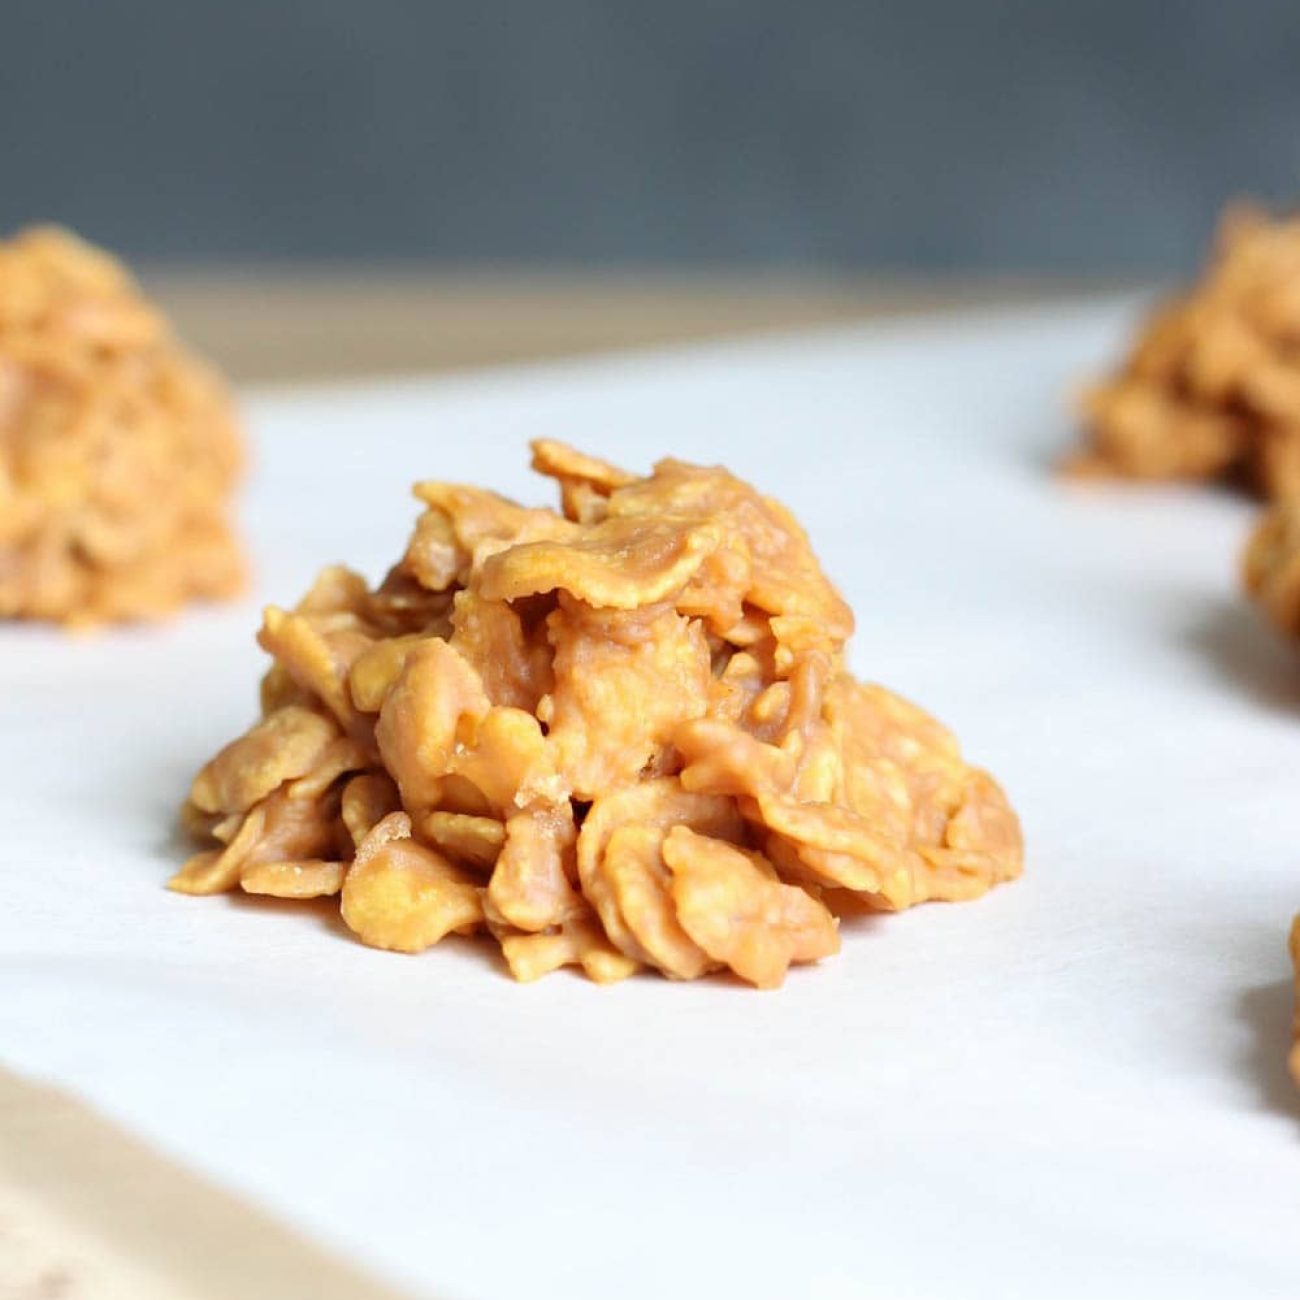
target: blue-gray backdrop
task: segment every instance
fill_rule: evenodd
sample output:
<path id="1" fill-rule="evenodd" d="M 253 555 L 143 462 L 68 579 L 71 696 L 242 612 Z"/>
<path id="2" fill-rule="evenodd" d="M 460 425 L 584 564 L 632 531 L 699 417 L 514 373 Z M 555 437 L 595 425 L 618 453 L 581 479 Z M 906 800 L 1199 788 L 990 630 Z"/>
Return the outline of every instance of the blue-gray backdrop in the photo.
<path id="1" fill-rule="evenodd" d="M 425 258 L 486 262 L 1014 269 L 1176 269 L 1192 261 L 1223 199 L 1242 192 L 1284 202 L 1300 196 L 1300 0 L 464 0 L 0 0 L 0 225 L 55 217 L 130 253 L 182 257 Z"/>

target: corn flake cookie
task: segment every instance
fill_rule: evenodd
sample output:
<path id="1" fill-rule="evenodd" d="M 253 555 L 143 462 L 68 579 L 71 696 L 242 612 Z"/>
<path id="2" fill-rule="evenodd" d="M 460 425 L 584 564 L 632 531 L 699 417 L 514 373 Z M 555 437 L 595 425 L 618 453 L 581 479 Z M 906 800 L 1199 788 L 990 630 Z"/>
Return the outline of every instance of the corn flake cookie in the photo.
<path id="1" fill-rule="evenodd" d="M 1300 216 L 1274 220 L 1254 208 L 1234 207 L 1224 214 L 1214 252 L 1200 282 L 1185 294 L 1166 303 L 1153 312 L 1118 372 L 1085 393 L 1082 404 L 1087 446 L 1067 462 L 1067 470 L 1078 475 L 1177 480 L 1244 479 L 1265 498 L 1281 498 L 1300 492 Z"/>
<path id="2" fill-rule="evenodd" d="M 791 964 L 817 961 L 839 950 L 838 912 L 973 898 L 1022 871 L 1019 821 L 993 778 L 964 762 L 954 737 L 912 704 L 849 675 L 842 655 L 854 621 L 789 511 L 725 471 L 664 459 L 642 478 L 553 442 L 537 442 L 532 465 L 557 482 L 563 510 L 525 508 L 484 489 L 429 481 L 414 489 L 424 506 L 404 555 L 376 589 L 345 568 L 327 568 L 293 611 L 269 608 L 258 639 L 273 661 L 261 685 L 261 719 L 198 772 L 182 814 L 185 824 L 207 844 L 170 882 L 179 891 L 203 895 L 233 889 L 286 898 L 337 897 L 344 922 L 365 944 L 415 953 L 450 935 L 490 935 L 520 981 L 572 964 L 602 983 L 648 968 L 680 980 L 725 970 L 760 988 L 779 986 Z"/>
<path id="3" fill-rule="evenodd" d="M 191 599 L 228 597 L 242 586 L 243 563 L 229 523 L 230 498 L 242 459 L 240 438 L 224 388 L 213 373 L 179 347 L 164 320 L 117 261 L 63 231 L 37 228 L 0 245 L 0 616 L 80 624 L 159 617 Z"/>

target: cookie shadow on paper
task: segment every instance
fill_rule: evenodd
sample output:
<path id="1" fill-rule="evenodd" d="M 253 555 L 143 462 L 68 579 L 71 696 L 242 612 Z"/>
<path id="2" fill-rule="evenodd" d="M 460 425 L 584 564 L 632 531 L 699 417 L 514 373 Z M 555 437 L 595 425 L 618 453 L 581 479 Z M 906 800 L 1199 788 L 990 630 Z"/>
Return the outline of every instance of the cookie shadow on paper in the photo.
<path id="1" fill-rule="evenodd" d="M 1295 992 L 1292 982 L 1284 979 L 1246 989 L 1240 996 L 1238 1012 L 1249 1034 L 1240 1064 L 1247 1080 L 1254 1090 L 1261 1108 L 1291 1116 L 1300 1122 L 1300 1091 L 1291 1077 L 1287 1065 L 1287 1053 L 1292 1041 L 1292 1026 Z"/>
<path id="2" fill-rule="evenodd" d="M 1179 631 L 1189 648 L 1201 656 L 1213 672 L 1241 693 L 1268 710 L 1300 714 L 1300 655 L 1277 634 L 1248 603 L 1244 595 L 1239 602 L 1225 598 L 1209 601 L 1192 622 Z"/>

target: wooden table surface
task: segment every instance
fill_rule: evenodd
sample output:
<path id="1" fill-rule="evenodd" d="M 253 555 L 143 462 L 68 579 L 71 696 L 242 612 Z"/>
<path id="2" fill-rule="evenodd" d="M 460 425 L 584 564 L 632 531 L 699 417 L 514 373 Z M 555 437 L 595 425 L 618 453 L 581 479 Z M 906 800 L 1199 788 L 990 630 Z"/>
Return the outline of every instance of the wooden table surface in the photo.
<path id="1" fill-rule="evenodd" d="M 1092 281 L 920 281 L 908 279 L 700 275 L 451 274 L 413 268 L 363 272 L 247 268 L 228 272 L 159 270 L 142 276 L 191 345 L 222 367 L 236 383 L 290 383 L 462 368 L 961 307 L 1001 305 L 1132 286 Z M 344 1300 L 391 1300 L 395 1295 L 282 1226 L 155 1153 L 71 1097 L 0 1070 L 0 1300 Z"/>
<path id="2" fill-rule="evenodd" d="M 636 273 L 567 275 L 559 273 L 445 272 L 414 268 L 360 271 L 314 269 L 144 272 L 145 285 L 172 315 L 184 337 L 240 383 L 309 381 L 464 368 L 956 308 L 1029 302 L 1128 287 L 1124 282 L 1041 277 L 928 280 L 903 277 Z"/>

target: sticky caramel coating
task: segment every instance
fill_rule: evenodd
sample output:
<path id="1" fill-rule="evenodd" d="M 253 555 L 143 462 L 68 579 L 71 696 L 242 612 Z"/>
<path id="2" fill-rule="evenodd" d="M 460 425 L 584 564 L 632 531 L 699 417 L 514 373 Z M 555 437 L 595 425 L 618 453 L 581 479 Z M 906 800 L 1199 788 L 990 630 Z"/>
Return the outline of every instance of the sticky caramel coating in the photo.
<path id="1" fill-rule="evenodd" d="M 843 664 L 853 620 L 788 511 L 723 470 L 663 460 L 644 478 L 551 442 L 536 444 L 534 465 L 558 481 L 563 512 L 525 508 L 479 489 L 424 482 L 415 491 L 425 506 L 404 556 L 376 590 L 343 568 L 326 569 L 295 610 L 268 609 L 259 640 L 274 660 L 262 686 L 262 718 L 198 772 L 182 820 L 208 845 L 177 873 L 172 888 L 198 894 L 233 888 L 290 898 L 339 895 L 343 920 L 368 945 L 417 952 L 451 934 L 487 936 L 499 944 L 509 972 L 525 982 L 567 964 L 606 984 L 647 968 L 679 981 L 724 972 L 763 989 L 780 985 L 790 965 L 817 961 L 839 951 L 837 909 L 897 910 L 925 900 L 972 898 L 1021 871 L 1020 825 L 996 782 L 964 762 L 954 738 L 934 720 L 882 687 L 859 684 Z"/>
<path id="2" fill-rule="evenodd" d="M 0 617 L 46 620 L 75 625 L 159 617 L 192 599 L 229 597 L 242 586 L 243 565 L 230 523 L 230 500 L 242 459 L 241 440 L 225 390 L 214 373 L 183 350 L 120 263 L 57 229 L 31 229 L 0 245 Z"/>
<path id="3" fill-rule="evenodd" d="M 1066 464 L 1077 475 L 1176 480 L 1246 479 L 1260 495 L 1277 500 L 1300 491 L 1300 216 L 1274 220 L 1254 208 L 1233 207 L 1224 214 L 1213 253 L 1198 283 L 1183 295 L 1163 303 L 1152 313 L 1117 372 L 1087 390 L 1081 401 L 1086 445 Z"/>

